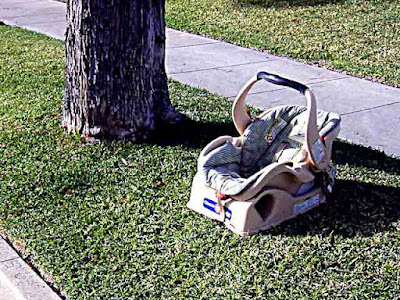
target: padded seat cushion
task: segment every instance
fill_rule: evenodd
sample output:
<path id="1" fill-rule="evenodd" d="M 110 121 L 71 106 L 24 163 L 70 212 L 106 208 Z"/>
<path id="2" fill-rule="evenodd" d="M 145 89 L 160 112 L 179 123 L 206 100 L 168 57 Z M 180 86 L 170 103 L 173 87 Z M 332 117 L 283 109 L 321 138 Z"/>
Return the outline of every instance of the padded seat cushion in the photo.
<path id="1" fill-rule="evenodd" d="M 264 168 L 274 162 L 283 162 L 292 161 L 295 156 L 301 151 L 305 138 L 305 134 L 307 115 L 306 107 L 302 106 L 279 106 L 270 110 L 260 119 L 255 119 L 247 128 L 242 137 L 242 146 L 238 147 L 234 145 L 229 141 L 214 149 L 204 156 L 199 158 L 198 165 L 198 171 L 202 176 L 207 185 L 217 190 L 226 195 L 236 195 L 242 192 L 254 182 L 266 170 L 260 171 Z M 332 129 L 327 127 L 337 126 L 338 122 L 329 122 L 334 119 L 339 119 L 338 114 L 321 111 L 317 112 L 317 125 L 320 132 L 326 132 Z"/>

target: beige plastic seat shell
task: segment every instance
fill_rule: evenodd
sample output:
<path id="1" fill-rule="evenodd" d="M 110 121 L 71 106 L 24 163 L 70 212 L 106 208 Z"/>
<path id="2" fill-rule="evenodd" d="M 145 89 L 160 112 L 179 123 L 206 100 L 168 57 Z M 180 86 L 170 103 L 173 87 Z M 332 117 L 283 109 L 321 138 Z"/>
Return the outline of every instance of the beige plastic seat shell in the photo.
<path id="1" fill-rule="evenodd" d="M 228 228 L 241 235 L 254 234 L 262 230 L 266 230 L 311 209 L 324 202 L 326 198 L 326 193 L 323 185 L 315 183 L 316 176 L 320 178 L 321 173 L 330 171 L 330 164 L 332 145 L 340 130 L 340 117 L 335 120 L 337 124 L 321 138 L 317 125 L 317 116 L 316 101 L 314 95 L 306 86 L 266 72 L 260 72 L 248 81 L 239 93 L 233 105 L 232 114 L 235 126 L 239 133 L 240 137 L 222 136 L 209 143 L 201 152 L 199 160 L 206 156 L 209 152 L 228 142 L 238 147 L 242 146 L 243 134 L 252 121 L 245 108 L 245 100 L 248 93 L 257 81 L 264 79 L 272 83 L 291 87 L 300 91 L 305 97 L 307 101 L 307 120 L 303 148 L 293 161 L 274 162 L 266 166 L 257 172 L 257 179 L 248 187 L 238 194 L 226 196 L 221 195 L 219 191 L 210 187 L 198 172 L 193 180 L 191 196 L 187 206 L 191 209 L 213 219 L 224 222 Z M 303 186 L 313 186 L 303 193 L 299 193 Z M 266 117 L 268 111 L 261 114 L 258 119 Z"/>

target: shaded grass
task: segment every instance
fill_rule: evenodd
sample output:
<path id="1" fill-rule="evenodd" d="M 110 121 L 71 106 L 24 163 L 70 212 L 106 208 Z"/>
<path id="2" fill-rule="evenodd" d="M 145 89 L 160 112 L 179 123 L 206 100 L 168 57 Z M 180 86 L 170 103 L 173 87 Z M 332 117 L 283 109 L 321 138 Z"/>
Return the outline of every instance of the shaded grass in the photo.
<path id="1" fill-rule="evenodd" d="M 365 77 L 378 79 L 384 82 L 396 85 L 400 85 L 400 21 L 399 17 L 400 9 L 400 1 L 374 0 L 347 0 L 335 1 L 313 0 L 282 1 L 264 0 L 167 0 L 167 25 L 174 28 L 225 40 L 229 42 L 247 47 L 252 47 L 276 54 L 290 57 L 310 63 L 317 64 L 345 71 Z"/>
<path id="2" fill-rule="evenodd" d="M 177 108 L 190 118 L 185 123 L 160 131 L 151 142 L 137 145 L 124 142 L 103 142 L 99 144 L 82 144 L 79 138 L 64 135 L 60 124 L 63 79 L 63 47 L 61 42 L 16 28 L 0 27 L 0 179 L 0 224 L 12 241 L 24 249 L 24 256 L 48 274 L 52 281 L 72 299 L 181 298 L 249 299 L 254 298 L 344 298 L 348 299 L 365 298 L 394 299 L 399 296 L 399 228 L 399 212 L 400 162 L 375 151 L 341 142 L 337 143 L 334 159 L 338 163 L 339 181 L 330 202 L 304 215 L 262 234 L 243 238 L 235 235 L 216 222 L 189 211 L 185 206 L 189 197 L 191 181 L 195 173 L 198 154 L 205 144 L 220 134 L 235 134 L 229 114 L 231 103 L 224 98 L 171 81 L 169 85 L 172 100 Z"/>

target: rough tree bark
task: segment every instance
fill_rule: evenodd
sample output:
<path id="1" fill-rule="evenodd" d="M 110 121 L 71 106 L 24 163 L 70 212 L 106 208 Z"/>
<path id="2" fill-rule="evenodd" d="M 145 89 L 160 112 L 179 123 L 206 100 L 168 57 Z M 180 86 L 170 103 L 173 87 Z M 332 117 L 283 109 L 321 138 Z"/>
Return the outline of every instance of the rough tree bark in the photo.
<path id="1" fill-rule="evenodd" d="M 76 132 L 85 137 L 101 138 L 106 137 L 131 139 L 146 138 L 160 120 L 169 122 L 178 121 L 180 116 L 170 103 L 165 68 L 165 25 L 164 14 L 165 0 L 67 0 L 66 57 L 66 82 L 63 112 L 63 124 L 69 132 Z"/>

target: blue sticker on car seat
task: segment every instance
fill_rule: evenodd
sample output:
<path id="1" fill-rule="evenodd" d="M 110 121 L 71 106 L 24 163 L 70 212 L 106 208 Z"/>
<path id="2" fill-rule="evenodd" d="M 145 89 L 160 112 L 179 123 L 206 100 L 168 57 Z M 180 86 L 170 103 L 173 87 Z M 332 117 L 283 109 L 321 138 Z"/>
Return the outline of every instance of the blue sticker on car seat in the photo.
<path id="1" fill-rule="evenodd" d="M 206 198 L 204 198 L 203 205 L 206 208 L 219 215 L 221 214 L 221 210 L 222 210 L 220 206 L 216 201 Z M 231 220 L 232 216 L 232 212 L 230 209 L 226 208 L 225 209 L 225 218 L 229 220 Z"/>
<path id="2" fill-rule="evenodd" d="M 320 196 L 318 193 L 316 196 L 308 198 L 308 199 L 302 202 L 298 203 L 294 205 L 294 212 L 296 213 L 300 213 L 307 210 L 313 206 L 319 204 L 320 200 Z"/>

